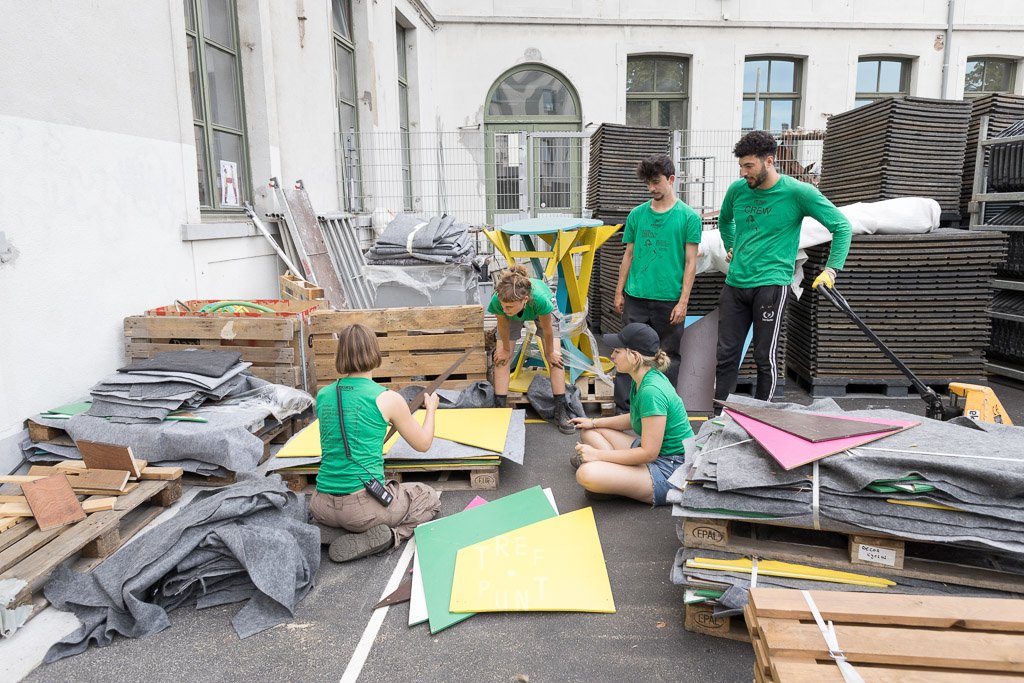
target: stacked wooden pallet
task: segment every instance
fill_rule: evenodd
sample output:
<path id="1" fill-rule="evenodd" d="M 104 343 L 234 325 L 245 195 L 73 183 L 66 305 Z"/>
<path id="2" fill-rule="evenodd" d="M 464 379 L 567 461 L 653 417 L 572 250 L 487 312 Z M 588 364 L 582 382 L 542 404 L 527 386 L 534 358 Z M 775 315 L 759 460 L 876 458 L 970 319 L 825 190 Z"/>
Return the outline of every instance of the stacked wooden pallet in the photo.
<path id="1" fill-rule="evenodd" d="M 820 683 L 849 680 L 843 676 L 836 660 L 841 657 L 864 681 L 902 683 L 912 682 L 945 683 L 1020 680 L 1024 675 L 1024 601 L 946 596 L 869 595 L 859 593 L 812 591 L 806 593 L 783 589 L 753 589 L 746 612 L 749 631 L 755 655 L 754 680 L 759 683 Z M 825 627 L 830 621 L 835 638 L 830 647 L 811 609 L 812 603 Z"/>
<path id="2" fill-rule="evenodd" d="M 361 322 L 375 331 L 382 356 L 382 365 L 374 371 L 374 380 L 394 391 L 410 385 L 426 385 L 439 376 L 469 349 L 473 351 L 442 385 L 442 389 L 460 389 L 473 383 L 487 379 L 483 314 L 481 306 L 466 306 L 396 308 L 315 312 L 311 317 L 309 329 L 316 374 L 316 391 L 339 378 L 335 365 L 337 346 L 337 332 L 348 325 Z"/>
<path id="3" fill-rule="evenodd" d="M 25 582 L 9 604 L 0 606 L 12 611 L 23 605 L 29 618 L 47 605 L 40 591 L 57 565 L 70 560 L 74 569 L 86 572 L 100 563 L 180 497 L 182 470 L 178 468 L 153 467 L 135 459 L 136 472 L 87 469 L 81 462 L 67 462 L 53 467 L 33 466 L 22 482 L 6 482 L 5 489 L 21 486 L 28 501 L 15 500 L 22 496 L 6 494 L 0 507 L 0 581 L 8 579 Z M 41 502 L 31 487 L 41 485 L 47 488 Z M 57 499 L 57 486 L 66 487 L 70 498 Z M 81 508 L 81 516 L 70 514 L 74 504 Z M 115 473 L 117 481 L 128 480 L 119 488 L 112 480 Z"/>
<path id="4" fill-rule="evenodd" d="M 667 129 L 634 127 L 605 123 L 598 127 L 590 140 L 590 159 L 587 195 L 587 206 L 596 218 L 609 225 L 624 224 L 628 213 L 636 206 L 650 199 L 645 186 L 636 176 L 637 165 L 643 158 L 658 154 L 669 154 L 671 149 L 671 132 Z M 599 248 L 589 293 L 590 325 L 595 331 L 616 332 L 621 328 L 621 317 L 614 309 L 614 297 L 619 268 L 624 250 L 620 231 Z"/>
<path id="5" fill-rule="evenodd" d="M 988 116 L 987 136 L 991 137 L 1005 129 L 1016 121 L 1024 117 L 1024 96 L 1005 93 L 994 93 L 972 101 L 972 105 L 963 170 L 960 197 L 960 211 L 963 221 L 968 217 L 968 205 L 972 198 L 977 152 L 980 134 L 981 120 L 982 116 Z M 984 222 L 995 222 L 988 219 L 1006 207 L 1002 204 L 992 203 L 986 206 L 986 216 Z M 986 151 L 985 158 L 986 164 L 989 156 Z"/>
<path id="6" fill-rule="evenodd" d="M 990 322 L 987 310 L 992 300 L 991 280 L 997 266 L 1005 257 L 1005 236 L 999 233 L 945 229 L 926 234 L 856 236 L 837 285 L 855 312 L 926 384 L 945 385 L 951 381 L 984 377 L 984 354 L 989 342 Z M 817 396 L 842 396 L 852 387 L 884 387 L 887 394 L 906 394 L 909 381 L 845 315 L 808 288 L 813 278 L 823 269 L 828 253 L 828 244 L 808 249 L 804 295 L 790 306 L 787 366 Z"/>
<path id="7" fill-rule="evenodd" d="M 837 205 L 902 197 L 931 197 L 939 203 L 945 220 L 959 222 L 961 185 L 971 108 L 970 102 L 909 97 L 885 99 L 833 116 L 828 120 L 822 155 L 822 173 L 819 187 L 823 194 Z M 927 172 L 922 172 L 922 163 L 927 165 Z"/>
<path id="8" fill-rule="evenodd" d="M 148 310 L 143 315 L 127 317 L 124 321 L 126 356 L 129 360 L 146 359 L 160 352 L 195 348 L 241 352 L 241 360 L 253 363 L 250 373 L 269 382 L 299 388 L 314 393 L 312 363 L 305 344 L 309 315 L 320 307 L 319 301 L 261 300 L 251 302 L 272 309 L 272 312 L 230 312 L 224 311 L 202 312 L 203 307 L 217 302 L 213 300 L 190 300 Z"/>
<path id="9" fill-rule="evenodd" d="M 962 549 L 939 543 L 927 543 L 867 533 L 844 533 L 787 527 L 770 522 L 694 518 L 683 521 L 678 531 L 684 550 L 717 553 L 724 559 L 757 558 L 795 564 L 820 570 L 870 576 L 897 584 L 881 593 L 869 592 L 857 594 L 867 598 L 899 592 L 901 584 L 916 586 L 913 592 L 927 592 L 925 587 L 932 585 L 948 592 L 950 586 L 964 586 L 965 590 L 980 589 L 1024 596 L 1024 577 L 1019 572 L 991 568 L 1007 565 L 1007 557 L 985 551 Z M 718 604 L 714 598 L 701 603 L 686 605 L 684 627 L 691 632 L 737 640 L 747 640 L 750 623 L 744 624 L 741 616 L 714 617 Z M 724 587 L 687 577 L 683 585 L 692 590 Z"/>

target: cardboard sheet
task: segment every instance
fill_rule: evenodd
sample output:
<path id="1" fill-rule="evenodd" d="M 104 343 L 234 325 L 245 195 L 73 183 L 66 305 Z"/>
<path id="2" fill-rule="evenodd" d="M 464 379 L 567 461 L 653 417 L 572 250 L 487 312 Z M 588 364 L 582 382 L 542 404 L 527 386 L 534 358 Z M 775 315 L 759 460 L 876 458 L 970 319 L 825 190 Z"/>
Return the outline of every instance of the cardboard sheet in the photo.
<path id="1" fill-rule="evenodd" d="M 891 424 L 893 429 L 887 432 L 856 436 L 819 442 L 812 442 L 793 435 L 787 432 L 726 408 L 725 412 L 731 417 L 786 470 L 790 470 L 813 461 L 874 441 L 919 424 L 917 421 L 873 419 L 863 421 L 876 423 Z M 847 417 L 844 419 L 861 419 Z"/>
<path id="2" fill-rule="evenodd" d="M 575 611 L 612 613 L 615 608 L 605 561 L 592 510 L 588 507 L 535 523 L 461 549 L 457 554 L 450 605 L 451 612 L 538 611 Z"/>
<path id="3" fill-rule="evenodd" d="M 861 435 L 891 431 L 891 425 L 880 422 L 874 422 L 863 419 L 848 419 L 837 415 L 809 412 L 777 409 L 729 402 L 722 402 L 723 407 L 782 430 L 806 440 L 814 442 L 819 442 Z"/>
<path id="4" fill-rule="evenodd" d="M 421 525 L 415 529 L 417 552 L 426 598 L 431 633 L 435 633 L 470 617 L 471 613 L 456 614 L 449 611 L 457 553 L 462 548 L 556 515 L 541 487 L 533 487 L 474 508 Z"/>

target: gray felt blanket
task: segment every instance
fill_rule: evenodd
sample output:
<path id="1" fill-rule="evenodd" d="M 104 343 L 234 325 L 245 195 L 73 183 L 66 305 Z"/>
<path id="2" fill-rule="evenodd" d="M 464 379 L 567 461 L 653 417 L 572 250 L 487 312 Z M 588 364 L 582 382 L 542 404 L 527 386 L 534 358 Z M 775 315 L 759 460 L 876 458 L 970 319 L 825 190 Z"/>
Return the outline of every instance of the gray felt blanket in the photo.
<path id="1" fill-rule="evenodd" d="M 319 529 L 307 523 L 306 499 L 288 490 L 278 475 L 268 477 L 250 476 L 229 487 L 202 492 L 173 517 L 115 553 L 90 573 L 79 573 L 62 564 L 44 587 L 45 597 L 58 609 L 75 613 L 82 626 L 49 649 L 44 661 L 48 663 L 83 652 L 93 643 L 101 647 L 110 645 L 116 634 L 135 639 L 160 632 L 170 625 L 167 612 L 183 604 L 194 604 L 199 608 L 246 601 L 231 621 L 239 637 L 244 638 L 292 619 L 297 603 L 312 589 L 321 558 Z"/>

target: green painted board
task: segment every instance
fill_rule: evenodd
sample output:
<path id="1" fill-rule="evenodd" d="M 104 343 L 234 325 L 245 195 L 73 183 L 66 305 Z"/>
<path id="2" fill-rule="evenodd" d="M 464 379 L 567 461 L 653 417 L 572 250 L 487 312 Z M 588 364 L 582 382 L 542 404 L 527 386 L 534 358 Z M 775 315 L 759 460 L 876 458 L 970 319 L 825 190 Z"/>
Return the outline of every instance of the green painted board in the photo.
<path id="1" fill-rule="evenodd" d="M 77 402 L 64 405 L 45 411 L 48 415 L 73 416 L 87 411 L 91 407 L 92 402 L 88 400 L 85 401 Z"/>
<path id="2" fill-rule="evenodd" d="M 419 559 L 427 605 L 430 629 L 433 634 L 470 617 L 473 613 L 451 613 L 449 609 L 457 554 L 460 549 L 536 522 L 553 517 L 557 514 L 541 488 L 537 486 L 420 526 L 415 529 L 416 549 Z"/>

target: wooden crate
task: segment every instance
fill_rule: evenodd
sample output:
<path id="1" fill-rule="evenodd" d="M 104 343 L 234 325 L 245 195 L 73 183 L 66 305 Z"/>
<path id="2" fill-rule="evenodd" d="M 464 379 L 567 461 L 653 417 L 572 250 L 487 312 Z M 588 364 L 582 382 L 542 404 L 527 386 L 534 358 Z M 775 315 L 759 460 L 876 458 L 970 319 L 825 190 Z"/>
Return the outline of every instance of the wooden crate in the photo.
<path id="1" fill-rule="evenodd" d="M 762 522 L 710 519 L 685 519 L 682 524 L 682 539 L 685 547 L 717 550 L 753 557 L 811 565 L 822 568 L 861 573 L 870 568 L 879 574 L 898 581 L 898 576 L 1024 594 L 1024 575 L 960 563 L 951 557 L 954 550 L 962 553 L 965 549 L 942 544 L 857 533 L 844 533 L 793 528 Z M 949 561 L 944 561 L 943 552 L 950 556 Z"/>
<path id="2" fill-rule="evenodd" d="M 833 625 L 840 650 L 863 680 L 878 683 L 948 683 L 1020 680 L 1024 677 L 1024 606 L 1019 600 L 820 591 L 811 591 L 811 596 L 822 618 Z M 754 680 L 777 683 L 840 683 L 844 680 L 801 593 L 796 590 L 753 588 L 745 617 L 755 655 Z"/>
<path id="3" fill-rule="evenodd" d="M 382 365 L 374 371 L 374 380 L 395 391 L 409 385 L 425 385 L 440 375 L 468 349 L 476 349 L 441 386 L 447 389 L 457 389 L 487 378 L 484 345 L 483 312 L 480 306 L 452 306 L 446 307 L 377 309 L 315 312 L 310 319 L 309 330 L 313 354 L 317 390 L 336 380 L 339 376 L 335 368 L 335 357 L 337 349 L 337 332 L 348 325 L 361 323 L 375 330 L 382 355 Z"/>
<path id="4" fill-rule="evenodd" d="M 614 393 L 614 386 L 606 384 L 594 376 L 580 376 L 575 383 L 580 392 L 580 399 L 587 414 L 597 414 L 601 416 L 611 416 L 615 414 Z M 508 395 L 507 406 L 514 408 L 526 408 L 530 405 L 526 394 L 510 391 Z"/>
<path id="5" fill-rule="evenodd" d="M 72 567 L 79 571 L 88 571 L 100 563 L 180 497 L 182 489 L 180 475 L 176 480 L 144 480 L 128 494 L 117 497 L 114 509 L 90 514 L 83 520 L 74 524 L 44 531 L 39 530 L 34 518 L 26 518 L 0 533 L 0 579 L 21 579 L 26 584 L 6 607 L 11 608 L 30 603 L 34 604 L 33 616 L 47 605 L 40 591 L 57 565 L 73 560 Z M 106 496 L 93 496 L 88 499 L 101 498 Z"/>
<path id="6" fill-rule="evenodd" d="M 315 301 L 323 307 L 327 307 L 323 288 L 317 286 L 303 279 L 288 273 L 280 276 L 280 290 L 282 299 L 301 301 Z"/>
<path id="7" fill-rule="evenodd" d="M 242 354 L 242 360 L 253 363 L 252 374 L 265 380 L 315 393 L 315 379 L 313 361 L 307 343 L 308 328 L 311 314 L 318 309 L 319 303 L 313 301 L 261 300 L 253 302 L 275 309 L 273 313 L 194 313 L 212 300 L 190 300 L 183 303 L 188 310 L 177 304 L 148 310 L 143 315 L 126 317 L 124 324 L 127 357 L 129 361 L 148 358 L 160 352 L 196 348 L 237 351 Z"/>

